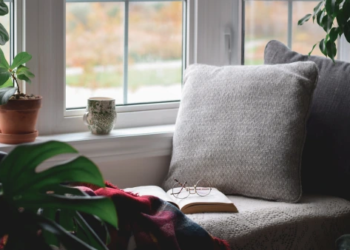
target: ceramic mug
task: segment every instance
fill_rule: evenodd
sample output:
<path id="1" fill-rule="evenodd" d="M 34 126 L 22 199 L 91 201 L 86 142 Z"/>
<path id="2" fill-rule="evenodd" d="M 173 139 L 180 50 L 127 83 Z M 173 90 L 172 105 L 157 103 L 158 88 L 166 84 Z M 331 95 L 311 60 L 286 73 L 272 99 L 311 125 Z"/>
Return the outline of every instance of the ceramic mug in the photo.
<path id="1" fill-rule="evenodd" d="M 102 135 L 103 134 L 109 134 L 114 127 L 116 118 L 115 103 L 115 99 L 106 97 L 92 97 L 88 99 L 87 112 L 84 114 L 83 119 L 84 123 L 88 126 L 89 130 L 94 134 Z"/>

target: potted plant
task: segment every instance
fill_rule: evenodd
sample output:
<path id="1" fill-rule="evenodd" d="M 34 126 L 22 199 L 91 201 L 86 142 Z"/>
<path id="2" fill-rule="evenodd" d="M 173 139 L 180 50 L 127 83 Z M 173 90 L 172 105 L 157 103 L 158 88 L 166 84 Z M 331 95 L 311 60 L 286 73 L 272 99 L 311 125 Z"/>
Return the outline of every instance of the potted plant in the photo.
<path id="1" fill-rule="evenodd" d="M 38 112 L 41 106 L 42 96 L 27 95 L 22 92 L 18 80 L 22 80 L 28 83 L 30 83 L 34 75 L 24 64 L 31 60 L 32 56 L 26 52 L 21 52 L 16 55 L 11 65 L 7 61 L 0 47 L 0 142 L 12 144 L 34 141 L 38 134 L 35 128 Z M 0 22 L 0 45 L 4 45 L 9 39 L 9 34 Z M 3 16 L 8 14 L 8 8 L 4 1 L 5 0 L 0 0 L 0 15 Z"/>
<path id="2" fill-rule="evenodd" d="M 334 62 L 334 59 L 337 53 L 336 40 L 343 35 L 350 44 L 350 0 L 321 0 L 315 7 L 312 14 L 308 14 L 298 21 L 298 25 L 302 25 L 306 22 L 312 17 L 313 21 L 317 20 L 316 21 L 319 26 L 323 28 L 326 33 L 325 38 L 315 44 L 309 54 L 310 55 L 318 43 L 320 50 L 325 56 L 331 58 Z M 337 22 L 338 26 L 335 26 L 335 21 Z"/>
<path id="3" fill-rule="evenodd" d="M 53 246 L 59 247 L 63 245 L 65 250 L 82 250 L 107 249 L 106 244 L 109 237 L 107 231 L 102 238 L 98 236 L 84 218 L 88 215 L 97 216 L 101 222 L 96 223 L 100 227 L 102 222 L 107 222 L 110 226 L 117 227 L 117 218 L 115 206 L 108 197 L 88 196 L 79 190 L 68 185 L 70 183 L 82 182 L 104 187 L 104 182 L 101 174 L 95 164 L 85 157 L 80 156 L 70 161 L 39 172 L 35 169 L 44 161 L 50 158 L 61 154 L 78 153 L 75 149 L 66 143 L 54 141 L 31 145 L 19 145 L 7 155 L 1 154 L 0 173 L 0 249 L 10 250 L 49 249 Z M 90 216 L 89 221 L 95 218 Z"/>

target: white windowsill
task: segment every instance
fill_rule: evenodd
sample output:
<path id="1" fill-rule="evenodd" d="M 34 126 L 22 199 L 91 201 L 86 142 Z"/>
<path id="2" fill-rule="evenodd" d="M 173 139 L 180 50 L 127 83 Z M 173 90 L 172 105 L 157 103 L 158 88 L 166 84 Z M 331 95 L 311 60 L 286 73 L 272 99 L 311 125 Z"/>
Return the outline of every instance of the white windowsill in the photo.
<path id="1" fill-rule="evenodd" d="M 169 155 L 171 154 L 172 140 L 175 125 L 165 125 L 161 126 L 155 126 L 113 130 L 109 135 L 94 135 L 89 132 L 73 133 L 61 134 L 45 136 L 38 136 L 34 143 L 47 142 L 45 141 L 56 140 L 68 143 L 78 150 L 80 154 L 84 155 L 91 158 L 112 157 L 133 158 L 143 156 L 156 156 Z M 10 151 L 17 145 L 1 144 L 0 142 L 0 150 L 6 152 Z M 54 160 L 61 160 L 66 157 L 59 157 Z"/>

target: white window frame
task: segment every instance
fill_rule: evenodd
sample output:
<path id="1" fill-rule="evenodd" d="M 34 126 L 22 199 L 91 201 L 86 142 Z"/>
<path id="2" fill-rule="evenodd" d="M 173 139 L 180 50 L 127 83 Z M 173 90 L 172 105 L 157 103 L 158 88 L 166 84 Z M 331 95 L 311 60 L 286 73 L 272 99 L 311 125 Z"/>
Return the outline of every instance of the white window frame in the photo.
<path id="1" fill-rule="evenodd" d="M 320 0 L 243 0 L 242 11 L 243 13 L 244 11 L 244 2 L 252 1 L 250 2 L 259 1 L 278 1 L 287 2 L 288 4 L 288 22 L 287 27 L 288 31 L 287 34 L 288 36 L 286 45 L 292 50 L 293 50 L 292 42 L 293 40 L 293 26 L 298 24 L 297 23 L 293 23 L 292 17 L 293 13 L 293 2 L 302 2 L 300 1 L 309 2 L 315 2 L 315 7 Z M 340 60 L 346 61 L 350 61 L 350 47 L 349 43 L 347 43 L 343 35 L 340 40 L 339 38 L 338 40 L 338 44 L 337 49 L 338 47 L 337 59 Z M 313 9 L 309 9 L 309 13 L 313 13 Z M 244 63 L 244 55 L 243 53 L 242 59 L 242 63 Z M 244 26 L 241 31 L 244 32 Z M 244 24 L 244 20 L 242 20 L 242 24 Z M 244 38 L 244 34 L 242 34 L 243 40 Z M 244 50 L 244 47 L 242 47 L 242 50 Z M 314 48 L 318 50 L 318 47 Z M 317 25 L 316 23 L 313 25 Z M 299 17 L 302 18 L 303 16 Z M 316 40 L 315 43 L 317 42 Z M 310 49 L 311 51 L 311 46 Z"/>
<path id="2" fill-rule="evenodd" d="M 87 131 L 86 127 L 82 121 L 83 110 L 66 111 L 65 102 L 65 26 L 65 0 L 15 0 L 24 4 L 24 38 L 25 44 L 21 49 L 25 50 L 32 54 L 34 58 L 27 64 L 36 76 L 32 84 L 27 86 L 26 92 L 43 95 L 43 104 L 41 109 L 37 126 L 38 130 L 43 135 Z M 235 64 L 240 63 L 240 39 L 234 39 L 234 33 L 239 38 L 241 33 L 239 29 L 240 18 L 239 7 L 241 1 L 236 0 L 220 0 L 219 2 L 210 0 L 187 0 L 187 37 L 187 63 L 206 63 L 219 65 L 231 63 Z M 174 124 L 178 113 L 179 102 L 174 103 L 167 103 L 140 105 L 117 107 L 117 121 L 116 128 L 123 128 Z M 232 53 L 228 54 L 224 51 L 226 43 L 230 43 Z M 229 42 L 225 33 L 229 30 Z"/>

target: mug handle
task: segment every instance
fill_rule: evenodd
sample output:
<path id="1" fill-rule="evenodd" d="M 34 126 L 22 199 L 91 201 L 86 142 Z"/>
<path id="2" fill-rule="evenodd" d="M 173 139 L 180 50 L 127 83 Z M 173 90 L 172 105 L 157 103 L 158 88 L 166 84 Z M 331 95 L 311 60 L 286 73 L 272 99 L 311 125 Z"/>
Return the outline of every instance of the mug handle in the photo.
<path id="1" fill-rule="evenodd" d="M 89 112 L 86 112 L 85 114 L 84 112 L 83 119 L 85 125 L 90 125 L 88 122 L 87 117 L 88 119 Z"/>

